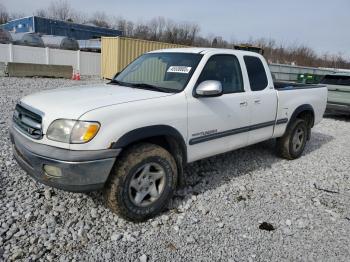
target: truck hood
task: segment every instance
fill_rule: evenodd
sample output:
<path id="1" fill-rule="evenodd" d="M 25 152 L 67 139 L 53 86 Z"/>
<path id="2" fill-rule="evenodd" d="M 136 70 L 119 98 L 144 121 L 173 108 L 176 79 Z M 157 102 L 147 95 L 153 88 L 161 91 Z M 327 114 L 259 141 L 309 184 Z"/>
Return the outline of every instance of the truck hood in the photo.
<path id="1" fill-rule="evenodd" d="M 116 85 L 100 84 L 101 85 L 85 86 L 79 86 L 55 89 L 44 91 L 27 96 L 21 99 L 21 104 L 40 112 L 43 114 L 43 122 L 47 123 L 59 118 L 78 119 L 85 113 L 92 110 L 103 107 L 142 100 L 151 99 L 172 95 L 170 93 L 166 93 L 121 86 Z"/>

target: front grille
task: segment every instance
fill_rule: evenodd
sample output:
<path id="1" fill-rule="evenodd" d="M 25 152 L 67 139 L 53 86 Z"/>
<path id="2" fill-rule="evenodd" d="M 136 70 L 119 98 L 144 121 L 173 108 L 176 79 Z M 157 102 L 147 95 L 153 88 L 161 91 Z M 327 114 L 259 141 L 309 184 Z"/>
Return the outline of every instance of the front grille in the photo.
<path id="1" fill-rule="evenodd" d="M 42 137 L 42 117 L 39 115 L 29 110 L 18 104 L 17 103 L 13 117 L 13 119 L 15 126 L 19 128 L 22 132 L 31 137 L 35 139 L 41 139 Z"/>

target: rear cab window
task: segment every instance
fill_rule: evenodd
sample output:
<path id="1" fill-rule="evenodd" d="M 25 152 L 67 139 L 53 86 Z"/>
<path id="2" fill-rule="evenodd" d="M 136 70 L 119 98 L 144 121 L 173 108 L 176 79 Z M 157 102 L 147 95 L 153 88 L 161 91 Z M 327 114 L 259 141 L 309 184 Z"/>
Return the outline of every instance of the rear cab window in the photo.
<path id="1" fill-rule="evenodd" d="M 249 80 L 250 84 L 251 91 L 260 91 L 265 89 L 268 85 L 268 81 L 266 72 L 264 66 L 262 62 L 258 57 L 250 56 L 244 56 L 244 61 L 246 65 Z"/>

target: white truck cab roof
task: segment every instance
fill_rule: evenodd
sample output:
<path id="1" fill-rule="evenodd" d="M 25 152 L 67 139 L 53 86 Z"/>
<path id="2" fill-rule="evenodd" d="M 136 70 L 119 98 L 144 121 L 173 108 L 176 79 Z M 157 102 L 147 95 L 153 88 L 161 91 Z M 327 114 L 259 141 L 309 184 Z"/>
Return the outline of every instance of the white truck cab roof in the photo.
<path id="1" fill-rule="evenodd" d="M 224 48 L 219 48 L 191 47 L 187 47 L 189 48 L 183 47 L 185 48 L 172 48 L 157 50 L 151 51 L 148 53 L 159 53 L 163 52 L 176 53 L 193 53 L 204 54 L 213 53 L 228 54 L 226 53 L 235 54 L 239 54 L 244 55 L 244 54 L 252 56 L 262 56 L 259 54 L 254 52 L 248 51 L 239 50 Z"/>

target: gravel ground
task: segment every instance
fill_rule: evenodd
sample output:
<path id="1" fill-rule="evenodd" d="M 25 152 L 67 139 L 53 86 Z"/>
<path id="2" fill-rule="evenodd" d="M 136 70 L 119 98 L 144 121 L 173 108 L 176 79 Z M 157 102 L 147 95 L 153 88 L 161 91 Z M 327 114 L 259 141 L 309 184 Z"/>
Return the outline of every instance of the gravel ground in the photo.
<path id="1" fill-rule="evenodd" d="M 350 118 L 329 117 L 313 129 L 312 136 L 303 156 L 299 160 L 289 161 L 275 157 L 273 140 L 194 163 L 186 167 L 186 173 L 190 178 L 188 187 L 178 191 L 167 211 L 151 221 L 136 224 L 125 221 L 104 207 L 101 193 L 77 194 L 65 192 L 40 185 L 29 178 L 13 159 L 7 130 L 16 101 L 25 95 L 45 89 L 76 84 L 86 84 L 100 80 L 80 81 L 46 79 L 0 78 L 0 173 L 0 260 L 17 260 L 32 261 L 38 259 L 42 261 L 169 261 L 350 261 L 350 231 Z"/>

